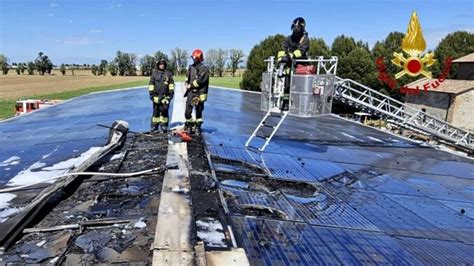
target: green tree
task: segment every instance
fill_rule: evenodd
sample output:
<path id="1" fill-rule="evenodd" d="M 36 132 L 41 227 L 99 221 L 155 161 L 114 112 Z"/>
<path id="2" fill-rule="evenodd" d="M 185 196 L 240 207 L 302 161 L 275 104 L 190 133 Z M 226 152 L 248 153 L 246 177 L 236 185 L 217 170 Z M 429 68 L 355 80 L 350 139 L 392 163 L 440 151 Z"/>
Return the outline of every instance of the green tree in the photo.
<path id="1" fill-rule="evenodd" d="M 215 49 L 209 49 L 206 54 L 205 60 L 206 62 L 206 64 L 209 69 L 210 76 L 216 76 L 217 73 L 216 68 L 217 54 L 217 50 Z"/>
<path id="2" fill-rule="evenodd" d="M 98 68 L 94 63 L 91 67 L 91 71 L 94 76 L 96 76 L 98 73 Z"/>
<path id="3" fill-rule="evenodd" d="M 59 69 L 63 76 L 66 74 L 66 68 L 64 64 L 61 64 L 60 67 L 60 69 Z"/>
<path id="4" fill-rule="evenodd" d="M 169 58 L 167 54 L 166 54 L 161 51 L 156 51 L 153 57 L 154 57 L 155 63 L 153 66 L 154 68 L 156 64 L 160 59 L 165 59 L 168 63 L 169 65 L 170 63 Z"/>
<path id="5" fill-rule="evenodd" d="M 157 67 L 157 63 L 162 59 L 164 59 L 168 64 L 167 68 L 172 71 L 175 69 L 175 68 L 169 60 L 169 59 L 168 55 L 167 55 L 161 51 L 156 51 L 153 56 L 147 55 L 146 55 L 140 59 L 140 62 L 141 72 L 143 76 L 150 76 L 155 68 Z"/>
<path id="6" fill-rule="evenodd" d="M 19 63 L 18 67 L 19 67 L 21 74 L 24 74 L 26 68 L 26 64 L 24 63 Z"/>
<path id="7" fill-rule="evenodd" d="M 333 56 L 338 56 L 339 58 L 340 59 L 346 56 L 357 47 L 356 43 L 353 37 L 349 37 L 344 35 L 341 35 L 336 37 L 332 44 L 331 48 L 331 52 Z"/>
<path id="8" fill-rule="evenodd" d="M 127 53 L 126 55 L 127 55 L 126 59 L 127 63 L 127 76 L 136 76 L 137 69 L 136 68 L 136 63 L 137 57 L 135 54 L 131 53 Z"/>
<path id="9" fill-rule="evenodd" d="M 3 74 L 6 75 L 8 73 L 9 69 L 8 61 L 10 60 L 5 56 L 6 55 L 0 54 L 0 67 Z"/>
<path id="10" fill-rule="evenodd" d="M 102 75 L 106 76 L 107 72 L 108 61 L 104 59 L 102 59 L 99 66 L 98 65 L 97 71 L 97 75 Z"/>
<path id="11" fill-rule="evenodd" d="M 34 75 L 34 71 L 36 66 L 35 63 L 30 61 L 30 62 L 27 63 L 27 69 L 28 75 Z"/>
<path id="12" fill-rule="evenodd" d="M 118 74 L 121 76 L 135 76 L 136 74 L 136 60 L 137 58 L 135 54 L 131 53 L 126 53 L 119 51 L 117 51 L 116 56 L 114 60 L 118 68 Z"/>
<path id="13" fill-rule="evenodd" d="M 119 50 L 118 52 L 117 50 L 116 56 L 114 60 L 118 69 L 118 75 L 123 76 L 124 76 L 127 68 L 126 63 L 125 55 Z"/>
<path id="14" fill-rule="evenodd" d="M 225 64 L 227 59 L 228 53 L 228 51 L 220 48 L 216 50 L 216 62 L 215 60 L 216 66 L 216 71 L 219 77 L 222 77 L 225 68 Z"/>
<path id="15" fill-rule="evenodd" d="M 172 50 L 171 51 L 171 65 L 173 68 L 176 75 L 182 74 L 186 73 L 187 69 L 188 59 L 188 54 L 186 50 L 180 48 L 176 48 Z"/>
<path id="16" fill-rule="evenodd" d="M 444 65 L 445 60 L 450 56 L 453 60 L 469 54 L 474 53 L 474 34 L 466 31 L 458 31 L 453 33 L 452 33 L 443 38 L 434 51 L 437 61 L 434 65 L 433 70 L 433 75 L 438 76 L 441 72 Z M 457 76 L 457 72 L 458 66 L 455 64 L 453 64 L 448 78 L 454 78 Z"/>
<path id="17" fill-rule="evenodd" d="M 319 56 L 329 57 L 331 54 L 330 49 L 322 38 L 310 38 L 310 46 L 308 52 L 308 56 L 312 58 L 316 58 Z"/>
<path id="18" fill-rule="evenodd" d="M 403 52 L 401 47 L 404 34 L 400 32 L 390 32 L 387 36 L 383 41 L 377 41 L 372 49 L 371 54 L 374 62 L 379 59 L 383 57 L 383 63 L 386 68 L 386 73 L 393 75 L 401 70 L 399 67 L 394 65 L 391 61 L 393 57 L 393 52 L 401 53 Z M 372 85 L 374 89 L 376 89 L 382 93 L 397 99 L 402 100 L 404 96 L 399 92 L 398 88 L 392 89 L 385 83 L 379 80 L 379 81 Z M 413 80 L 406 76 L 405 76 L 397 80 L 398 84 L 407 84 Z M 377 69 L 377 77 L 379 73 Z"/>
<path id="19" fill-rule="evenodd" d="M 351 79 L 368 86 L 372 86 L 377 83 L 377 76 L 376 72 L 375 63 L 368 51 L 361 47 L 358 47 L 353 50 L 346 56 L 341 59 L 338 63 L 338 76 L 344 78 Z"/>
<path id="20" fill-rule="evenodd" d="M 157 61 L 156 62 L 155 58 L 149 55 L 146 55 L 140 59 L 140 64 L 141 68 L 142 76 L 150 76 L 152 73 Z"/>
<path id="21" fill-rule="evenodd" d="M 245 56 L 244 52 L 242 50 L 238 49 L 230 49 L 229 52 L 229 68 L 231 71 L 233 78 L 235 75 L 235 73 L 241 63 L 243 63 L 243 59 Z"/>
<path id="22" fill-rule="evenodd" d="M 263 61 L 271 56 L 276 56 L 278 52 L 281 48 L 281 46 L 286 37 L 280 34 L 270 36 L 265 39 L 258 44 L 253 47 L 249 54 L 247 62 L 247 68 L 243 74 L 243 78 L 240 84 L 240 88 L 246 90 L 259 91 L 261 90 L 260 86 L 262 73 L 267 69 L 267 63 Z"/>
<path id="23" fill-rule="evenodd" d="M 39 52 L 38 57 L 35 59 L 36 69 L 40 75 L 45 75 L 43 74 L 48 73 L 50 74 L 53 67 L 52 61 L 48 58 L 49 57 L 42 52 Z"/>
<path id="24" fill-rule="evenodd" d="M 109 72 L 112 76 L 116 76 L 118 73 L 118 66 L 116 61 L 115 63 L 115 59 L 114 61 L 110 62 L 108 66 L 108 70 Z"/>

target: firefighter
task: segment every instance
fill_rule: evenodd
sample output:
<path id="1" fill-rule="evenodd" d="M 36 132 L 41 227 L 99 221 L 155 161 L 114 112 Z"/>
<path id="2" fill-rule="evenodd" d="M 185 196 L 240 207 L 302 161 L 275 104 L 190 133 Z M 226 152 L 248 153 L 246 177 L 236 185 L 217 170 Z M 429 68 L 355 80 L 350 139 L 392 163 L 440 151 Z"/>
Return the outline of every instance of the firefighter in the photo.
<path id="1" fill-rule="evenodd" d="M 285 39 L 282 45 L 282 50 L 279 51 L 277 57 L 279 66 L 284 68 L 283 73 L 285 80 L 284 92 L 283 99 L 281 107 L 282 111 L 288 111 L 289 107 L 290 80 L 291 78 L 291 67 L 295 59 L 307 59 L 307 52 L 309 48 L 309 41 L 308 34 L 305 30 L 305 20 L 301 17 L 297 17 L 299 18 L 294 19 L 291 26 L 292 34 Z"/>
<path id="2" fill-rule="evenodd" d="M 173 75 L 171 71 L 167 70 L 167 63 L 165 59 L 160 59 L 156 66 L 158 66 L 156 70 L 154 70 L 151 76 L 148 88 L 149 90 L 150 99 L 153 103 L 153 112 L 151 122 L 151 132 L 156 131 L 160 129 L 160 125 L 162 131 L 166 132 L 168 128 L 168 116 L 169 105 L 174 95 L 174 85 Z"/>
<path id="3" fill-rule="evenodd" d="M 185 97 L 187 97 L 185 115 L 186 122 L 185 123 L 185 130 L 191 133 L 195 131 L 197 135 L 201 135 L 201 127 L 203 122 L 203 118 L 202 116 L 204 108 L 204 103 L 206 102 L 207 98 L 209 82 L 209 69 L 203 64 L 204 56 L 202 50 L 197 49 L 192 52 L 191 58 L 193 59 L 193 64 L 189 67 L 186 82 L 185 80 L 186 90 Z M 192 113 L 194 107 L 195 109 L 196 119 L 192 119 Z"/>

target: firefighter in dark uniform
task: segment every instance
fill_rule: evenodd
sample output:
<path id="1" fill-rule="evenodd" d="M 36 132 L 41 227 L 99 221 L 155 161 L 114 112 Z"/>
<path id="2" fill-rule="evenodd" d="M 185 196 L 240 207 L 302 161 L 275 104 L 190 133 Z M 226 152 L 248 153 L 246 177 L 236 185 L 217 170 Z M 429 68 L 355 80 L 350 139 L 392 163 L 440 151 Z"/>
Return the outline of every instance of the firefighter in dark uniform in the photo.
<path id="1" fill-rule="evenodd" d="M 297 17 L 293 22 L 291 26 L 292 34 L 285 39 L 282 45 L 282 50 L 279 51 L 277 57 L 279 65 L 284 65 L 285 85 L 282 108 L 283 111 L 287 111 L 289 107 L 290 79 L 291 79 L 291 68 L 293 60 L 298 59 L 306 59 L 310 43 L 309 42 L 308 34 L 305 30 L 305 20 L 301 17 Z"/>
<path id="2" fill-rule="evenodd" d="M 153 103 L 153 113 L 151 121 L 151 131 L 158 131 L 161 125 L 161 131 L 166 132 L 168 128 L 168 117 L 169 105 L 174 95 L 174 85 L 173 75 L 171 71 L 167 70 L 167 61 L 161 58 L 157 64 L 158 68 L 154 70 L 151 76 L 148 88 L 149 90 L 150 99 Z"/>
<path id="3" fill-rule="evenodd" d="M 189 67 L 185 84 L 187 89 L 185 95 L 187 97 L 186 104 L 185 117 L 186 121 L 185 126 L 185 130 L 192 133 L 194 129 L 197 135 L 201 135 L 201 127 L 203 122 L 203 118 L 202 116 L 204 108 L 204 103 L 206 102 L 207 98 L 209 83 L 209 69 L 202 63 L 204 59 L 203 52 L 197 48 L 192 54 L 193 64 Z M 194 107 L 195 109 L 196 119 L 192 119 L 192 113 Z"/>

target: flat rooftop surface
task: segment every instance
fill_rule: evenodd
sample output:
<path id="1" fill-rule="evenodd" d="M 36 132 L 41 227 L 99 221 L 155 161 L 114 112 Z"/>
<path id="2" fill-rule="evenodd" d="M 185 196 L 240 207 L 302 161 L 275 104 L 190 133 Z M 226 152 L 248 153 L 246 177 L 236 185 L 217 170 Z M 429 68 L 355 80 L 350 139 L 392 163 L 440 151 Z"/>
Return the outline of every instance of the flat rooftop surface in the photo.
<path id="1" fill-rule="evenodd" d="M 474 263 L 474 161 L 331 115 L 308 119 L 288 117 L 264 153 L 256 153 L 244 148 L 244 144 L 263 116 L 259 108 L 260 94 L 211 88 L 204 112 L 204 138 L 221 191 L 229 222 L 240 246 L 244 248 L 252 265 L 297 264 L 351 264 L 362 263 L 449 264 Z M 0 186 L 27 184 L 32 181 L 35 172 L 67 171 L 72 159 L 106 143 L 108 130 L 97 126 L 96 123 L 110 125 L 116 118 L 128 121 L 132 131 L 148 131 L 151 108 L 146 88 L 87 95 L 28 115 L 0 123 Z M 267 178 L 272 188 L 255 185 L 254 176 Z M 8 204 L 0 201 L 0 213 L 8 209 Z"/>

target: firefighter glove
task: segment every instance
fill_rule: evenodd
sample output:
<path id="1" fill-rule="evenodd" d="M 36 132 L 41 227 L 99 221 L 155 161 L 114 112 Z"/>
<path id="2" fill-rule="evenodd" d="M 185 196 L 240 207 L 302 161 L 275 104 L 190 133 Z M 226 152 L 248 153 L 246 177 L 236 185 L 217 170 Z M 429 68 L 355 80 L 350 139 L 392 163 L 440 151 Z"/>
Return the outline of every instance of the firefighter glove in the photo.
<path id="1" fill-rule="evenodd" d="M 191 101 L 191 105 L 194 106 L 198 105 L 200 101 L 199 97 L 198 96 L 194 96 Z"/>

